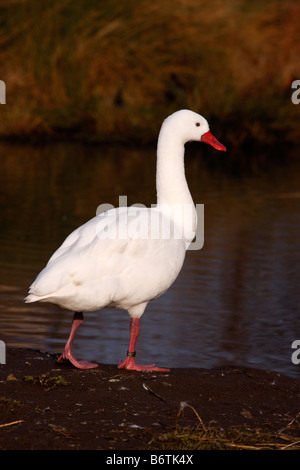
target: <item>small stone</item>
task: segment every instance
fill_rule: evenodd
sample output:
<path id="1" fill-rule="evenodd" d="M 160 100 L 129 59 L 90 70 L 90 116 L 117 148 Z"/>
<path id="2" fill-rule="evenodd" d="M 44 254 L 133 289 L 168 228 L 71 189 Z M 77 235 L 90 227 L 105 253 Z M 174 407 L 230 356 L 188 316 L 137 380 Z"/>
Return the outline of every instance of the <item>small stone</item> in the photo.
<path id="1" fill-rule="evenodd" d="M 14 376 L 15 375 L 11 373 L 11 375 L 10 373 L 7 377 L 7 381 L 15 381 L 19 380 Z"/>

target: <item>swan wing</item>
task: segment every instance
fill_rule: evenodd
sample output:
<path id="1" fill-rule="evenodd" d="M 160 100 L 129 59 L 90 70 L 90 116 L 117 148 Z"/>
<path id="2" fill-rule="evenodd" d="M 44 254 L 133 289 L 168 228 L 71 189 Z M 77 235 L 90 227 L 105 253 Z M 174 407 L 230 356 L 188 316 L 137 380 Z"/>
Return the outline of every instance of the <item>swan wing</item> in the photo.
<path id="1" fill-rule="evenodd" d="M 121 207 L 98 215 L 71 233 L 50 259 L 43 271 L 38 276 L 30 288 L 26 301 L 30 302 L 47 298 L 53 299 L 56 295 L 72 297 L 81 290 L 83 296 L 93 295 L 97 297 L 97 290 L 104 301 L 110 303 L 112 299 L 130 297 L 141 282 L 141 275 L 146 281 L 140 287 L 140 297 L 145 296 L 151 297 L 159 293 L 159 284 L 164 291 L 164 278 L 168 288 L 172 279 L 177 276 L 178 266 L 182 264 L 184 257 L 183 243 L 176 240 L 175 245 L 169 240 L 162 239 L 156 234 L 152 240 L 151 223 L 154 209 Z M 174 258 L 174 253 L 170 252 L 180 245 L 180 256 Z M 96 287 L 101 285 L 103 288 L 101 292 Z M 148 288 L 149 295 L 145 295 Z"/>

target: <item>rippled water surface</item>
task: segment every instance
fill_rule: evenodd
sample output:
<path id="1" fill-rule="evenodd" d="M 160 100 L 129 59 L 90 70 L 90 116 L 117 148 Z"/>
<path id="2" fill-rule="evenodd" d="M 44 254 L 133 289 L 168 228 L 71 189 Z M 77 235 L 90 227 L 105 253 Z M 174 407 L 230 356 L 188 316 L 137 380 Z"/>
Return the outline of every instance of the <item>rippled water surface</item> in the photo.
<path id="1" fill-rule="evenodd" d="M 212 367 L 227 364 L 268 369 L 299 377 L 300 366 L 292 363 L 292 342 L 300 337 L 300 277 L 299 273 L 300 249 L 300 162 L 286 155 L 275 159 L 266 155 L 247 157 L 241 154 L 236 164 L 230 163 L 230 154 L 225 157 L 214 150 L 201 145 L 187 148 L 186 174 L 195 203 L 203 203 L 205 208 L 205 242 L 202 250 L 188 252 L 183 269 L 175 283 L 165 295 L 149 304 L 141 321 L 141 332 L 137 346 L 137 357 L 139 362 L 156 362 L 159 366 L 180 367 Z M 9 346 L 18 346 L 52 352 L 61 352 L 70 330 L 72 314 L 50 304 L 23 304 L 28 287 L 56 249 L 71 231 L 94 216 L 98 205 L 109 202 L 117 207 L 119 195 L 128 195 L 128 203 L 155 204 L 155 149 L 128 149 L 63 143 L 38 147 L 0 144 L 0 207 L 1 211 L 0 300 L 0 338 Z M 106 363 L 116 363 L 127 354 L 129 335 L 129 315 L 121 310 L 105 309 L 85 315 L 85 322 L 79 330 L 74 347 L 74 354 L 80 359 L 88 359 Z"/>

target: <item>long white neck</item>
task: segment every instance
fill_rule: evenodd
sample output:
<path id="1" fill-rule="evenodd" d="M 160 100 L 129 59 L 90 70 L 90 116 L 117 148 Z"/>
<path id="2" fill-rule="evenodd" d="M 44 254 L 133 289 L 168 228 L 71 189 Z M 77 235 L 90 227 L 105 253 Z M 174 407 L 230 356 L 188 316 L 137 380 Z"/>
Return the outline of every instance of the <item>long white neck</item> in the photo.
<path id="1" fill-rule="evenodd" d="M 170 134 L 167 127 L 163 127 L 159 135 L 157 151 L 157 172 L 156 176 L 157 198 L 157 206 L 160 211 L 168 215 L 182 234 L 187 247 L 194 237 L 196 232 L 197 220 L 196 210 L 186 180 L 184 166 L 184 143 L 178 137 L 174 137 L 174 133 Z"/>
<path id="2" fill-rule="evenodd" d="M 159 135 L 157 149 L 157 168 L 156 177 L 157 203 L 159 206 L 164 205 L 175 205 L 194 204 L 186 181 L 184 163 L 184 154 L 185 150 L 184 143 L 180 139 L 175 137 L 168 132 L 168 127 L 163 127 Z"/>

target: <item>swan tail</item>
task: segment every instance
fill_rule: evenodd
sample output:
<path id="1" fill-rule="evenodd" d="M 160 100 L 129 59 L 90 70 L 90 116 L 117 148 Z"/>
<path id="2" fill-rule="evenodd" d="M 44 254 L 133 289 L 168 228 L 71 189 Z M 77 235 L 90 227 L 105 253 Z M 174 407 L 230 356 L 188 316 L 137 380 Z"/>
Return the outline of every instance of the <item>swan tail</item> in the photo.
<path id="1" fill-rule="evenodd" d="M 25 296 L 24 302 L 26 303 L 30 303 L 34 302 L 38 300 L 36 296 L 32 294 L 29 294 L 26 298 Z"/>
<path id="2" fill-rule="evenodd" d="M 31 303 L 43 300 L 48 297 L 48 295 L 46 296 L 38 296 L 34 294 L 32 294 L 30 293 L 26 298 L 25 296 L 24 302 L 27 303 Z"/>

